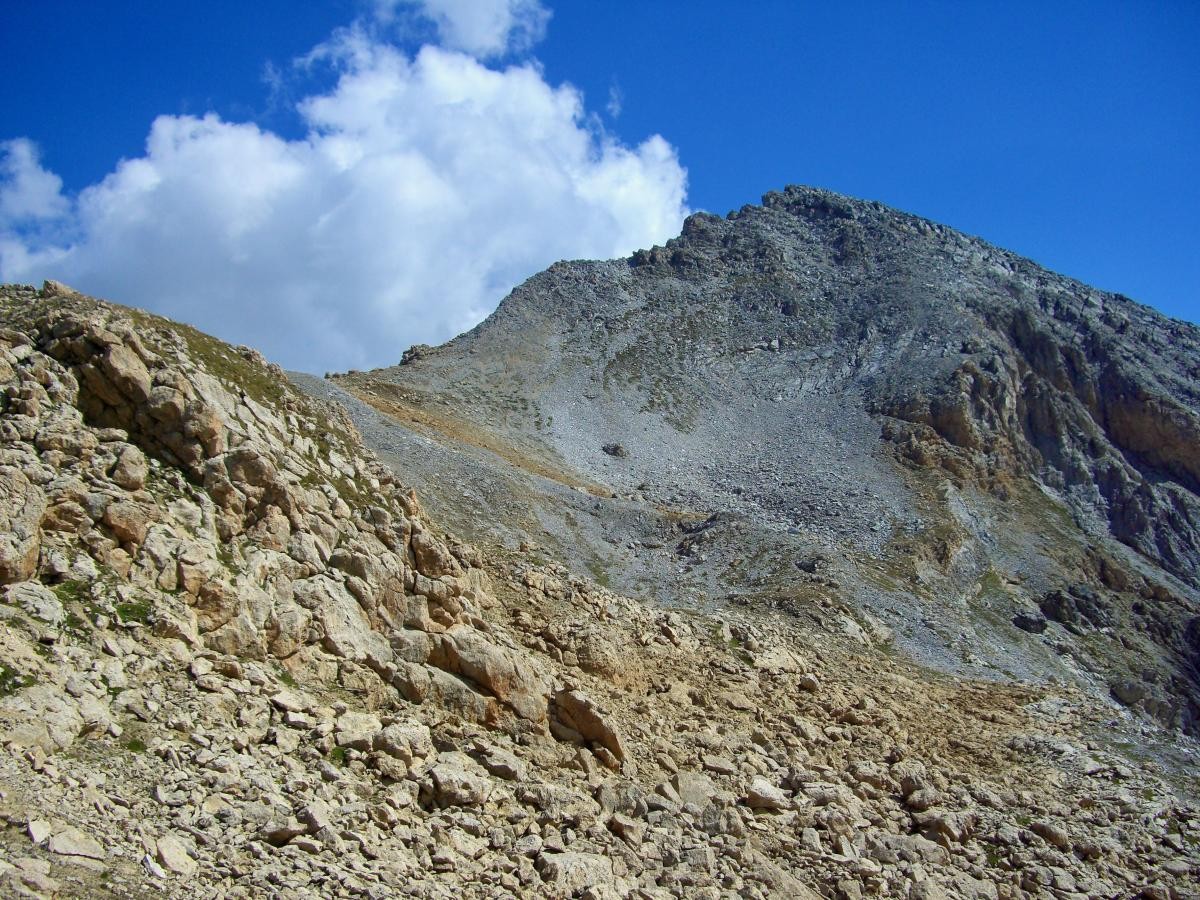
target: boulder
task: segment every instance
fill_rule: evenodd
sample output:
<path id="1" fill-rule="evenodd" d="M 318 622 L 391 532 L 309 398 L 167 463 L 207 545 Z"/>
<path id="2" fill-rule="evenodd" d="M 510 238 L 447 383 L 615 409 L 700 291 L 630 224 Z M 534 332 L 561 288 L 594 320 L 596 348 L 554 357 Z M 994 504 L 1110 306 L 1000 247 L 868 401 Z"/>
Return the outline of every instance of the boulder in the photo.
<path id="1" fill-rule="evenodd" d="M 744 801 L 746 805 L 753 809 L 782 810 L 790 807 L 791 803 L 785 791 L 761 777 L 755 777 L 748 787 Z"/>
<path id="2" fill-rule="evenodd" d="M 298 604 L 311 612 L 314 620 L 320 622 L 324 631 L 323 646 L 327 651 L 337 656 L 365 664 L 377 671 L 384 669 L 393 660 L 393 653 L 387 639 L 373 629 L 361 607 L 344 585 L 328 577 L 317 576 L 295 582 L 293 586 L 294 598 Z"/>
<path id="3" fill-rule="evenodd" d="M 569 851 L 557 853 L 544 852 L 539 855 L 537 865 L 545 885 L 553 892 L 552 896 L 573 896 L 586 889 L 609 885 L 614 881 L 613 863 L 609 858 L 595 854 Z"/>
<path id="4" fill-rule="evenodd" d="M 78 857 L 95 860 L 102 860 L 106 858 L 106 853 L 103 846 L 92 836 L 74 827 L 68 827 L 51 835 L 48 844 L 48 849 L 52 852 L 61 856 Z"/>
<path id="5" fill-rule="evenodd" d="M 473 771 L 473 766 L 468 759 L 461 754 L 449 754 L 429 771 L 429 785 L 433 802 L 439 807 L 456 806 L 464 806 L 473 807 L 482 805 L 492 793 L 493 784 L 488 778 Z"/>
<path id="6" fill-rule="evenodd" d="M 430 662 L 447 671 L 464 676 L 479 685 L 523 718 L 533 722 L 542 722 L 546 718 L 550 688 L 549 680 L 527 659 L 490 641 L 480 632 L 470 626 L 456 625 L 443 635 L 438 650 L 431 655 Z"/>
<path id="7" fill-rule="evenodd" d="M 417 723 L 393 723 L 380 730 L 374 735 L 372 747 L 376 751 L 381 752 L 401 760 L 408 765 L 434 755 L 434 750 L 430 731 L 427 726 Z"/>
<path id="8" fill-rule="evenodd" d="M 618 763 L 625 762 L 626 755 L 621 737 L 616 728 L 601 711 L 597 704 L 584 692 L 577 690 L 564 690 L 554 694 L 554 714 L 557 721 L 580 735 L 583 740 L 597 744 L 609 751 Z"/>
<path id="9" fill-rule="evenodd" d="M 23 609 L 32 617 L 53 626 L 59 626 L 65 615 L 63 605 L 52 590 L 37 582 L 21 582 L 4 587 L 3 593 L 5 602 Z"/>
<path id="10" fill-rule="evenodd" d="M 156 857 L 158 862 L 169 872 L 186 877 L 194 876 L 198 869 L 198 864 L 188 853 L 182 841 L 172 835 L 165 835 L 157 839 L 156 846 Z"/>
<path id="11" fill-rule="evenodd" d="M 340 746 L 365 751 L 370 750 L 376 737 L 380 733 L 382 726 L 379 718 L 372 714 L 368 713 L 350 711 L 343 714 L 336 719 L 335 742 Z"/>
<path id="12" fill-rule="evenodd" d="M 46 499 L 42 491 L 28 479 L 20 469 L 4 465 L 0 470 L 0 584 L 24 581 L 32 577 L 36 570 L 40 548 L 40 536 L 39 527 L 46 510 Z"/>

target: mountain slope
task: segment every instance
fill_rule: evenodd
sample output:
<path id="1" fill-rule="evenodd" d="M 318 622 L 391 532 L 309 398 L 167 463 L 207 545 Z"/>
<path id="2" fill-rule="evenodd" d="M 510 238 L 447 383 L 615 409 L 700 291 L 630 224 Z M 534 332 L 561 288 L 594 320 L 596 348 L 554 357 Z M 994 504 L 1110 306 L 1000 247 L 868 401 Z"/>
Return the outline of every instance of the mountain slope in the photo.
<path id="1" fill-rule="evenodd" d="M 685 605 L 720 599 L 807 608 L 829 598 L 853 608 L 869 632 L 880 620 L 911 655 L 952 671 L 1078 679 L 1190 732 L 1198 728 L 1197 590 L 1200 575 L 1200 329 L 1053 273 L 978 240 L 886 207 L 808 188 L 790 188 L 722 219 L 702 213 L 689 218 L 679 239 L 622 261 L 559 263 L 519 287 L 479 327 L 439 348 L 414 347 L 399 367 L 339 377 L 336 384 L 446 450 L 420 486 L 448 511 L 459 507 L 458 490 L 477 483 L 474 467 L 490 466 L 492 502 L 581 571 L 603 572 L 621 587 Z M 384 452 L 396 436 L 382 427 L 366 433 Z M 557 486 L 579 487 L 603 499 L 582 502 Z M 524 540 L 511 529 L 490 527 L 494 540 Z"/>

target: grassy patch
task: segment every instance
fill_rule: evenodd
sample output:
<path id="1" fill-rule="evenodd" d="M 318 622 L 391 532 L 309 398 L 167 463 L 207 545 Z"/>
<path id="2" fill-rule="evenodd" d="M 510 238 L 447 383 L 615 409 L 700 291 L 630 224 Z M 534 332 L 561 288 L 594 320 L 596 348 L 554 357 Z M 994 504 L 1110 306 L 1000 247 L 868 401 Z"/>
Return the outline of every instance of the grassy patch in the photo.
<path id="1" fill-rule="evenodd" d="M 8 696 L 35 683 L 35 679 L 31 676 L 22 673 L 0 662 L 0 696 Z"/>
<path id="2" fill-rule="evenodd" d="M 330 752 L 329 756 L 332 762 L 339 766 L 344 766 L 348 763 L 346 757 L 347 753 L 346 748 L 341 746 L 335 748 Z"/>
<path id="3" fill-rule="evenodd" d="M 176 325 L 178 331 L 187 343 L 191 356 L 201 361 L 211 374 L 232 386 L 243 390 L 250 397 L 259 403 L 277 409 L 285 395 L 285 387 L 266 368 L 245 359 L 230 347 L 222 342 L 188 326 Z"/>
<path id="4" fill-rule="evenodd" d="M 79 580 L 68 580 L 52 586 L 53 591 L 61 602 L 65 604 L 73 602 L 82 602 L 90 596 L 89 583 Z"/>
<path id="5" fill-rule="evenodd" d="M 291 673 L 286 670 L 282 670 L 279 676 L 279 679 L 281 683 L 290 688 L 298 688 L 298 682 Z"/>
<path id="6" fill-rule="evenodd" d="M 122 623 L 136 622 L 144 625 L 150 623 L 152 616 L 152 606 L 148 600 L 136 600 L 117 604 L 115 610 L 118 618 Z"/>
<path id="7" fill-rule="evenodd" d="M 131 737 L 124 743 L 124 747 L 131 752 L 136 753 L 141 753 L 147 750 L 147 744 L 142 740 L 136 737 Z"/>

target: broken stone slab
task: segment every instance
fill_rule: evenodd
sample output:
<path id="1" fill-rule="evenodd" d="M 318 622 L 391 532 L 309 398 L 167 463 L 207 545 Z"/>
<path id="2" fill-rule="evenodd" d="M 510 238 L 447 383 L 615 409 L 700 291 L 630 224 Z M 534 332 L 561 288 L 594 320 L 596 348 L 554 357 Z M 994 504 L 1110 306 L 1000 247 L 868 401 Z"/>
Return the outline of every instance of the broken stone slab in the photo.
<path id="1" fill-rule="evenodd" d="M 35 581 L 28 581 L 9 585 L 4 590 L 4 602 L 22 608 L 32 617 L 55 627 L 62 623 L 65 613 L 62 603 L 51 589 Z"/>
<path id="2" fill-rule="evenodd" d="M 708 804 L 719 792 L 717 785 L 708 777 L 699 773 L 687 771 L 681 771 L 674 774 L 669 782 L 674 790 L 675 798 L 682 805 L 692 805 L 702 808 Z"/>
<path id="3" fill-rule="evenodd" d="M 379 718 L 372 714 L 352 711 L 340 715 L 336 722 L 335 741 L 338 746 L 364 751 L 370 750 L 375 736 L 382 730 L 382 724 Z"/>
<path id="4" fill-rule="evenodd" d="M 571 896 L 589 888 L 612 885 L 614 874 L 612 860 L 596 854 L 568 851 L 559 853 L 541 852 L 536 863 L 544 883 L 555 891 L 556 895 Z"/>
<path id="5" fill-rule="evenodd" d="M 492 793 L 493 785 L 488 778 L 471 771 L 472 762 L 462 754 L 446 754 L 430 771 L 427 784 L 431 790 L 432 801 L 438 806 L 478 806 L 483 804 Z"/>
<path id="6" fill-rule="evenodd" d="M 791 801 L 784 790 L 761 777 L 755 777 L 748 787 L 744 801 L 746 805 L 753 809 L 774 810 L 783 810 L 792 806 Z"/>
<path id="7" fill-rule="evenodd" d="M 590 697 L 580 690 L 563 690 L 554 695 L 554 715 L 559 722 L 580 735 L 583 740 L 596 743 L 610 752 L 619 764 L 626 760 L 626 754 L 620 734 Z"/>
<path id="8" fill-rule="evenodd" d="M 285 820 L 274 819 L 267 822 L 260 828 L 259 833 L 260 837 L 272 846 L 283 846 L 299 836 L 307 833 L 308 828 L 293 816 Z"/>
<path id="9" fill-rule="evenodd" d="M 68 827 L 51 835 L 48 844 L 48 849 L 57 855 L 72 857 L 81 857 L 94 860 L 103 860 L 107 857 L 104 848 L 97 840 L 90 835 L 74 827 Z"/>
<path id="10" fill-rule="evenodd" d="M 374 735 L 372 745 L 374 750 L 396 758 L 411 766 L 415 760 L 422 760 L 434 754 L 431 732 L 427 726 L 416 723 L 393 723 L 381 729 Z"/>

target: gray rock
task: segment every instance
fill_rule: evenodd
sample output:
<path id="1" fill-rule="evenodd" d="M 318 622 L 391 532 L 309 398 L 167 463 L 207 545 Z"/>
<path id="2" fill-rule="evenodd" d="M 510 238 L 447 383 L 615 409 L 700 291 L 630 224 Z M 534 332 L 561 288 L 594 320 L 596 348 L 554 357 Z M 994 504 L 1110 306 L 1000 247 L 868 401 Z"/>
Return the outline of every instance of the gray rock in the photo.
<path id="1" fill-rule="evenodd" d="M 20 582 L 3 588 L 4 602 L 20 607 L 35 618 L 53 626 L 58 626 L 63 620 L 65 613 L 63 605 L 53 591 L 37 582 Z"/>

